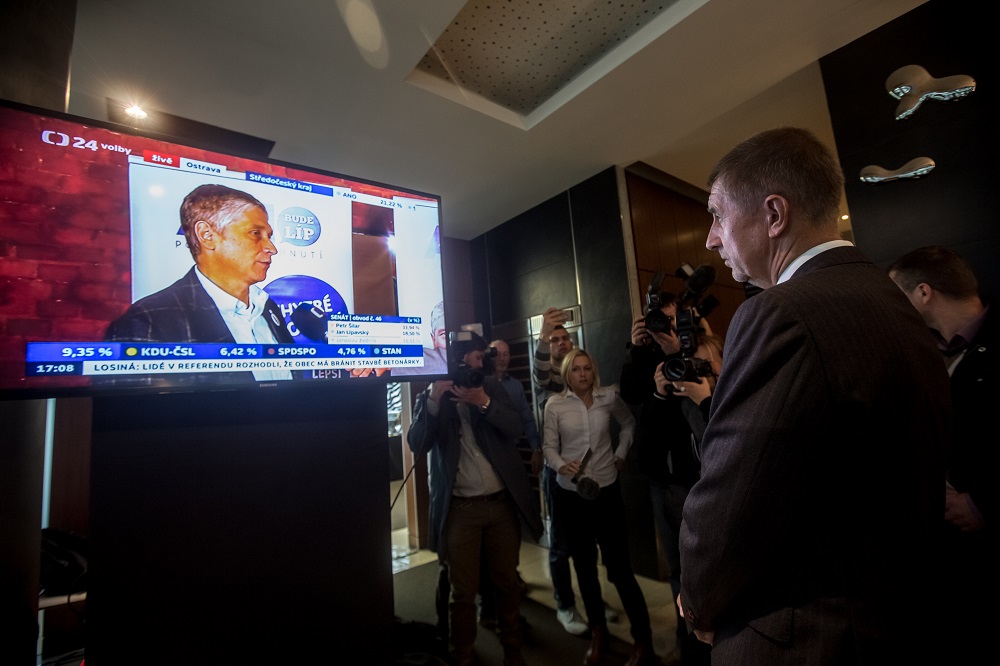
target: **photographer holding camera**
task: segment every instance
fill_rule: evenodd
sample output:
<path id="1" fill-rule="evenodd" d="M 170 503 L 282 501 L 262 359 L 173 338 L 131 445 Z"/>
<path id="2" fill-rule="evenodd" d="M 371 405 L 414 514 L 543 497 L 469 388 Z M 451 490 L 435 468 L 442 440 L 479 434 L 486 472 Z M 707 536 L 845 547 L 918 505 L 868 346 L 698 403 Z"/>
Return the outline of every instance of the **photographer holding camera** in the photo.
<path id="1" fill-rule="evenodd" d="M 723 349 L 723 339 L 709 335 L 701 335 L 699 339 L 697 349 L 692 360 L 699 362 L 694 376 L 672 381 L 666 364 L 661 364 L 654 375 L 659 396 L 665 399 L 672 390 L 683 398 L 680 404 L 681 410 L 691 428 L 693 452 L 700 462 L 700 443 L 708 421 L 712 393 L 721 368 Z"/>
<path id="2" fill-rule="evenodd" d="M 480 587 L 480 560 L 484 555 L 493 586 L 500 640 L 504 649 L 504 663 L 513 666 L 524 664 L 519 610 L 521 595 L 518 572 L 522 521 L 536 542 L 542 533 L 541 520 L 532 498 L 532 489 L 517 446 L 524 425 L 507 392 L 493 376 L 483 372 L 483 359 L 488 346 L 481 336 L 464 331 L 452 336 L 450 350 L 452 358 L 459 359 L 448 379 L 434 382 L 416 398 L 413 420 L 407 435 L 408 446 L 418 455 L 425 450 L 429 453 L 430 474 L 429 549 L 438 553 L 442 566 L 447 567 L 450 586 L 450 649 L 457 665 L 475 664 L 474 644 L 477 631 L 476 597 Z"/>
<path id="3" fill-rule="evenodd" d="M 619 384 L 623 399 L 637 409 L 636 468 L 648 478 L 657 538 L 669 567 L 669 578 L 675 600 L 680 588 L 679 534 L 683 504 L 689 490 L 699 477 L 700 465 L 696 451 L 692 444 L 692 429 L 683 412 L 684 394 L 676 392 L 663 370 L 666 365 L 686 367 L 693 361 L 682 352 L 682 341 L 675 327 L 678 313 L 678 298 L 674 293 L 657 291 L 661 280 L 659 275 L 653 279 L 647 294 L 647 313 L 634 319 Z M 689 634 L 682 620 L 677 618 L 676 649 L 683 664 L 709 664 L 708 648 Z M 708 323 L 692 309 L 681 309 L 685 322 L 696 323 L 693 331 L 684 331 L 686 340 L 697 346 L 698 332 L 710 333 Z"/>

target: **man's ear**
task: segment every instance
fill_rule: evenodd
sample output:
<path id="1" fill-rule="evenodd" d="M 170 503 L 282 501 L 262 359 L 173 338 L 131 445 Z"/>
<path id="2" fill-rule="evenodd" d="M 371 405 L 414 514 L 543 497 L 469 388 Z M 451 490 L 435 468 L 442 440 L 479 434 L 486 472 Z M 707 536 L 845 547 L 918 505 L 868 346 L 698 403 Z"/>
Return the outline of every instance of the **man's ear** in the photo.
<path id="1" fill-rule="evenodd" d="M 780 195 L 771 194 L 765 199 L 764 208 L 767 219 L 767 224 L 768 236 L 773 239 L 778 237 L 787 230 L 789 214 L 789 204 L 786 198 Z"/>
<path id="2" fill-rule="evenodd" d="M 926 283 L 919 283 L 915 289 L 914 294 L 922 304 L 926 305 L 932 298 L 935 292 L 932 286 Z"/>
<path id="3" fill-rule="evenodd" d="M 203 249 L 215 249 L 216 235 L 215 231 L 209 223 L 203 220 L 198 220 L 194 226 L 195 236 L 199 241 Z"/>

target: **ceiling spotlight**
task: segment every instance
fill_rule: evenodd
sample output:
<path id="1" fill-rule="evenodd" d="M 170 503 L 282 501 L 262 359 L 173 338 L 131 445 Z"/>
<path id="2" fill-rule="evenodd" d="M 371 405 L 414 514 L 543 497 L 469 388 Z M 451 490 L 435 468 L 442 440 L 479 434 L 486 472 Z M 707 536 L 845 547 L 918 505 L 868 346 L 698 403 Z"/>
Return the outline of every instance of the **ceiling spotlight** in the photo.
<path id="1" fill-rule="evenodd" d="M 146 118 L 148 114 L 139 106 L 135 104 L 133 104 L 126 108 L 124 112 L 133 118 L 141 120 Z"/>
<path id="2" fill-rule="evenodd" d="M 383 69 L 387 66 L 389 57 L 388 46 L 379 18 L 372 4 L 372 0 L 337 0 L 337 7 L 352 39 L 358 48 L 361 56 L 371 66 L 377 69 Z"/>
<path id="3" fill-rule="evenodd" d="M 847 219 L 848 221 L 849 217 L 847 214 L 845 214 L 841 216 L 841 219 L 846 221 Z"/>

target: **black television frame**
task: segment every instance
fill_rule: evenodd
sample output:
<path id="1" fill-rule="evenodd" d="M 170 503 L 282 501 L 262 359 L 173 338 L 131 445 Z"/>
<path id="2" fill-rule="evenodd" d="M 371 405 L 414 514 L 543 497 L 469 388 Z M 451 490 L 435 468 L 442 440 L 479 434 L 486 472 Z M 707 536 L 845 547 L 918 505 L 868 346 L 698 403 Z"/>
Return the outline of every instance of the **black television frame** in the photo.
<path id="1" fill-rule="evenodd" d="M 10 267 L 0 275 L 0 400 L 177 392 L 224 391 L 330 386 L 355 381 L 433 381 L 447 376 L 447 348 L 437 351 L 437 365 L 414 369 L 388 371 L 380 367 L 340 371 L 343 376 L 283 381 L 157 382 L 30 379 L 23 371 L 15 384 L 10 366 L 23 357 L 28 342 L 97 342 L 94 322 L 107 323 L 132 301 L 131 281 L 122 286 L 121 254 L 127 255 L 128 277 L 132 278 L 132 202 L 128 184 L 129 158 L 114 163 L 114 152 L 139 148 L 192 156 L 193 161 L 209 156 L 238 172 L 248 173 L 247 165 L 256 165 L 264 175 L 296 182 L 310 178 L 334 188 L 349 185 L 377 197 L 383 194 L 430 204 L 436 209 L 437 274 L 432 287 L 444 308 L 445 279 L 441 240 L 442 230 L 441 196 L 427 192 L 305 165 L 251 155 L 106 122 L 0 99 L 0 121 L 12 112 L 25 114 L 26 123 L 40 143 L 67 151 L 61 158 L 51 154 L 27 155 L 6 143 L 0 146 L 0 158 L 13 156 L 0 170 L 0 255 Z M 48 206 L 64 215 L 70 206 L 62 199 L 54 207 L 44 191 L 47 186 L 53 200 L 72 196 L 74 188 L 83 189 L 84 182 L 67 173 L 50 172 L 51 183 L 23 182 L 25 165 L 15 163 L 18 156 L 48 168 L 48 162 L 86 163 L 88 174 L 103 178 L 107 188 L 122 187 L 128 214 L 121 220 L 122 191 L 116 192 L 119 218 L 107 219 L 109 207 L 91 191 L 89 200 L 102 202 L 95 210 L 75 209 L 81 226 L 64 231 L 54 219 L 45 218 L 46 229 L 7 228 L 16 217 L 15 206 L 34 207 L 33 215 Z M 35 304 L 35 313 L 17 312 L 18 300 L 30 289 L 43 294 Z M 351 315 L 420 315 L 426 333 L 430 325 L 430 312 L 356 312 Z M 357 215 L 351 219 L 353 273 L 357 277 L 357 235 Z M 400 303 L 396 261 L 397 249 L 392 252 L 392 287 L 397 309 Z M 102 159 L 80 160 L 68 155 L 75 142 L 83 145 L 82 152 Z M 388 235 L 385 222 L 376 214 L 367 231 Z M 58 333 L 59 323 L 71 330 L 88 332 L 71 336 Z M 396 236 L 397 208 L 389 224 L 391 235 Z M 428 359 L 428 334 L 422 336 L 423 358 Z M 94 284 L 86 276 L 104 275 L 103 284 Z M 323 342 L 299 339 L 307 346 L 323 347 Z M 28 268 L 30 262 L 47 270 L 32 273 Z M 0 126 L 0 141 L 6 142 L 7 126 Z M 79 126 L 80 140 L 65 128 Z M 101 258 L 118 257 L 106 266 Z M 76 255 L 72 260 L 61 254 L 62 250 Z M 48 132 L 49 141 L 41 141 L 41 132 Z M 93 141 L 92 136 L 115 140 Z M 176 221 L 176 208 L 168 212 Z M 129 241 L 122 247 L 123 233 Z"/>

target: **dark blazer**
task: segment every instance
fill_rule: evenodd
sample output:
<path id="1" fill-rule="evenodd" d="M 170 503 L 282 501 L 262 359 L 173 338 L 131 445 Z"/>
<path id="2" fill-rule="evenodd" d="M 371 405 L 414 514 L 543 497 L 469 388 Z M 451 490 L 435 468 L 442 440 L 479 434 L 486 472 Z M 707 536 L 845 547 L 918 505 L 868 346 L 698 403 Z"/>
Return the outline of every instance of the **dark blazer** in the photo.
<path id="1" fill-rule="evenodd" d="M 991 412 L 996 406 L 997 357 L 997 350 L 991 346 L 996 339 L 999 312 L 991 306 L 982 326 L 968 346 L 966 353 L 951 375 L 951 382 L 955 419 L 954 447 L 949 461 L 949 479 L 959 492 L 968 492 L 989 524 L 994 516 L 998 484 L 995 464 L 991 462 L 995 445 L 991 445 L 992 438 L 982 434 L 991 430 L 992 422 Z"/>
<path id="2" fill-rule="evenodd" d="M 193 266 L 184 276 L 169 286 L 134 302 L 126 312 L 110 324 L 105 334 L 105 341 L 185 343 L 236 343 L 215 303 L 201 284 Z M 254 381 L 252 372 L 212 373 L 164 376 L 164 380 L 171 383 Z M 290 344 L 295 341 L 288 330 L 279 307 L 272 299 L 267 300 L 264 316 L 273 335 L 279 343 Z M 116 383 L 127 382 L 133 378 L 115 379 Z"/>
<path id="3" fill-rule="evenodd" d="M 951 608 L 982 608 L 994 603 L 997 590 L 997 565 L 999 557 L 995 532 L 995 510 L 998 476 L 996 463 L 996 434 L 992 435 L 996 409 L 997 351 L 992 345 L 996 340 L 999 313 L 993 305 L 987 312 L 985 320 L 950 377 L 954 414 L 954 440 L 948 466 L 948 479 L 959 493 L 968 493 L 985 521 L 984 528 L 973 531 L 961 531 L 950 522 L 944 521 L 944 559 L 933 579 L 941 585 Z M 947 614 L 939 630 L 951 637 L 948 646 L 950 663 L 977 663 L 984 652 L 993 648 L 993 615 L 987 611 L 955 614 Z"/>
<path id="4" fill-rule="evenodd" d="M 681 533 L 682 604 L 689 628 L 715 631 L 712 665 L 729 664 L 904 664 L 911 651 L 927 651 L 936 629 L 928 630 L 927 617 L 941 611 L 931 580 L 939 555 L 941 518 L 944 504 L 944 448 L 951 432 L 948 375 L 923 321 L 898 287 L 855 247 L 841 247 L 824 252 L 805 263 L 790 280 L 751 297 L 739 307 L 728 330 L 726 353 L 703 440 L 701 477 L 688 494 Z"/>
<path id="5" fill-rule="evenodd" d="M 543 532 L 540 514 L 518 446 L 523 428 L 522 417 L 513 404 L 509 395 L 494 376 L 487 376 L 482 387 L 490 397 L 490 405 L 484 415 L 474 408 L 469 409 L 471 424 L 478 445 L 503 482 L 507 491 L 516 504 L 522 525 L 536 542 Z M 440 402 L 437 416 L 430 415 L 426 405 L 431 387 L 417 396 L 413 420 L 407 435 L 408 446 L 416 453 L 428 452 L 430 496 L 428 549 L 438 552 L 443 543 L 443 529 L 450 504 L 459 462 L 461 422 L 454 401 L 445 398 Z"/>
<path id="6" fill-rule="evenodd" d="M 670 393 L 663 399 L 656 397 L 655 371 L 658 364 L 669 359 L 658 344 L 636 346 L 629 343 L 619 382 L 620 395 L 626 403 L 634 407 L 638 406 L 635 446 L 636 469 L 653 481 L 661 485 L 672 484 L 689 487 L 696 481 L 700 473 L 700 466 L 691 441 L 691 428 L 682 411 L 682 403 L 691 401 Z"/>
<path id="7" fill-rule="evenodd" d="M 112 323 L 106 331 L 105 341 L 154 342 L 221 343 L 235 343 L 234 339 L 216 305 L 198 279 L 193 266 L 184 276 L 169 286 L 133 303 L 126 312 Z M 268 299 L 264 315 L 270 329 L 279 343 L 292 344 L 293 339 L 287 328 L 279 307 L 273 300 Z"/>

